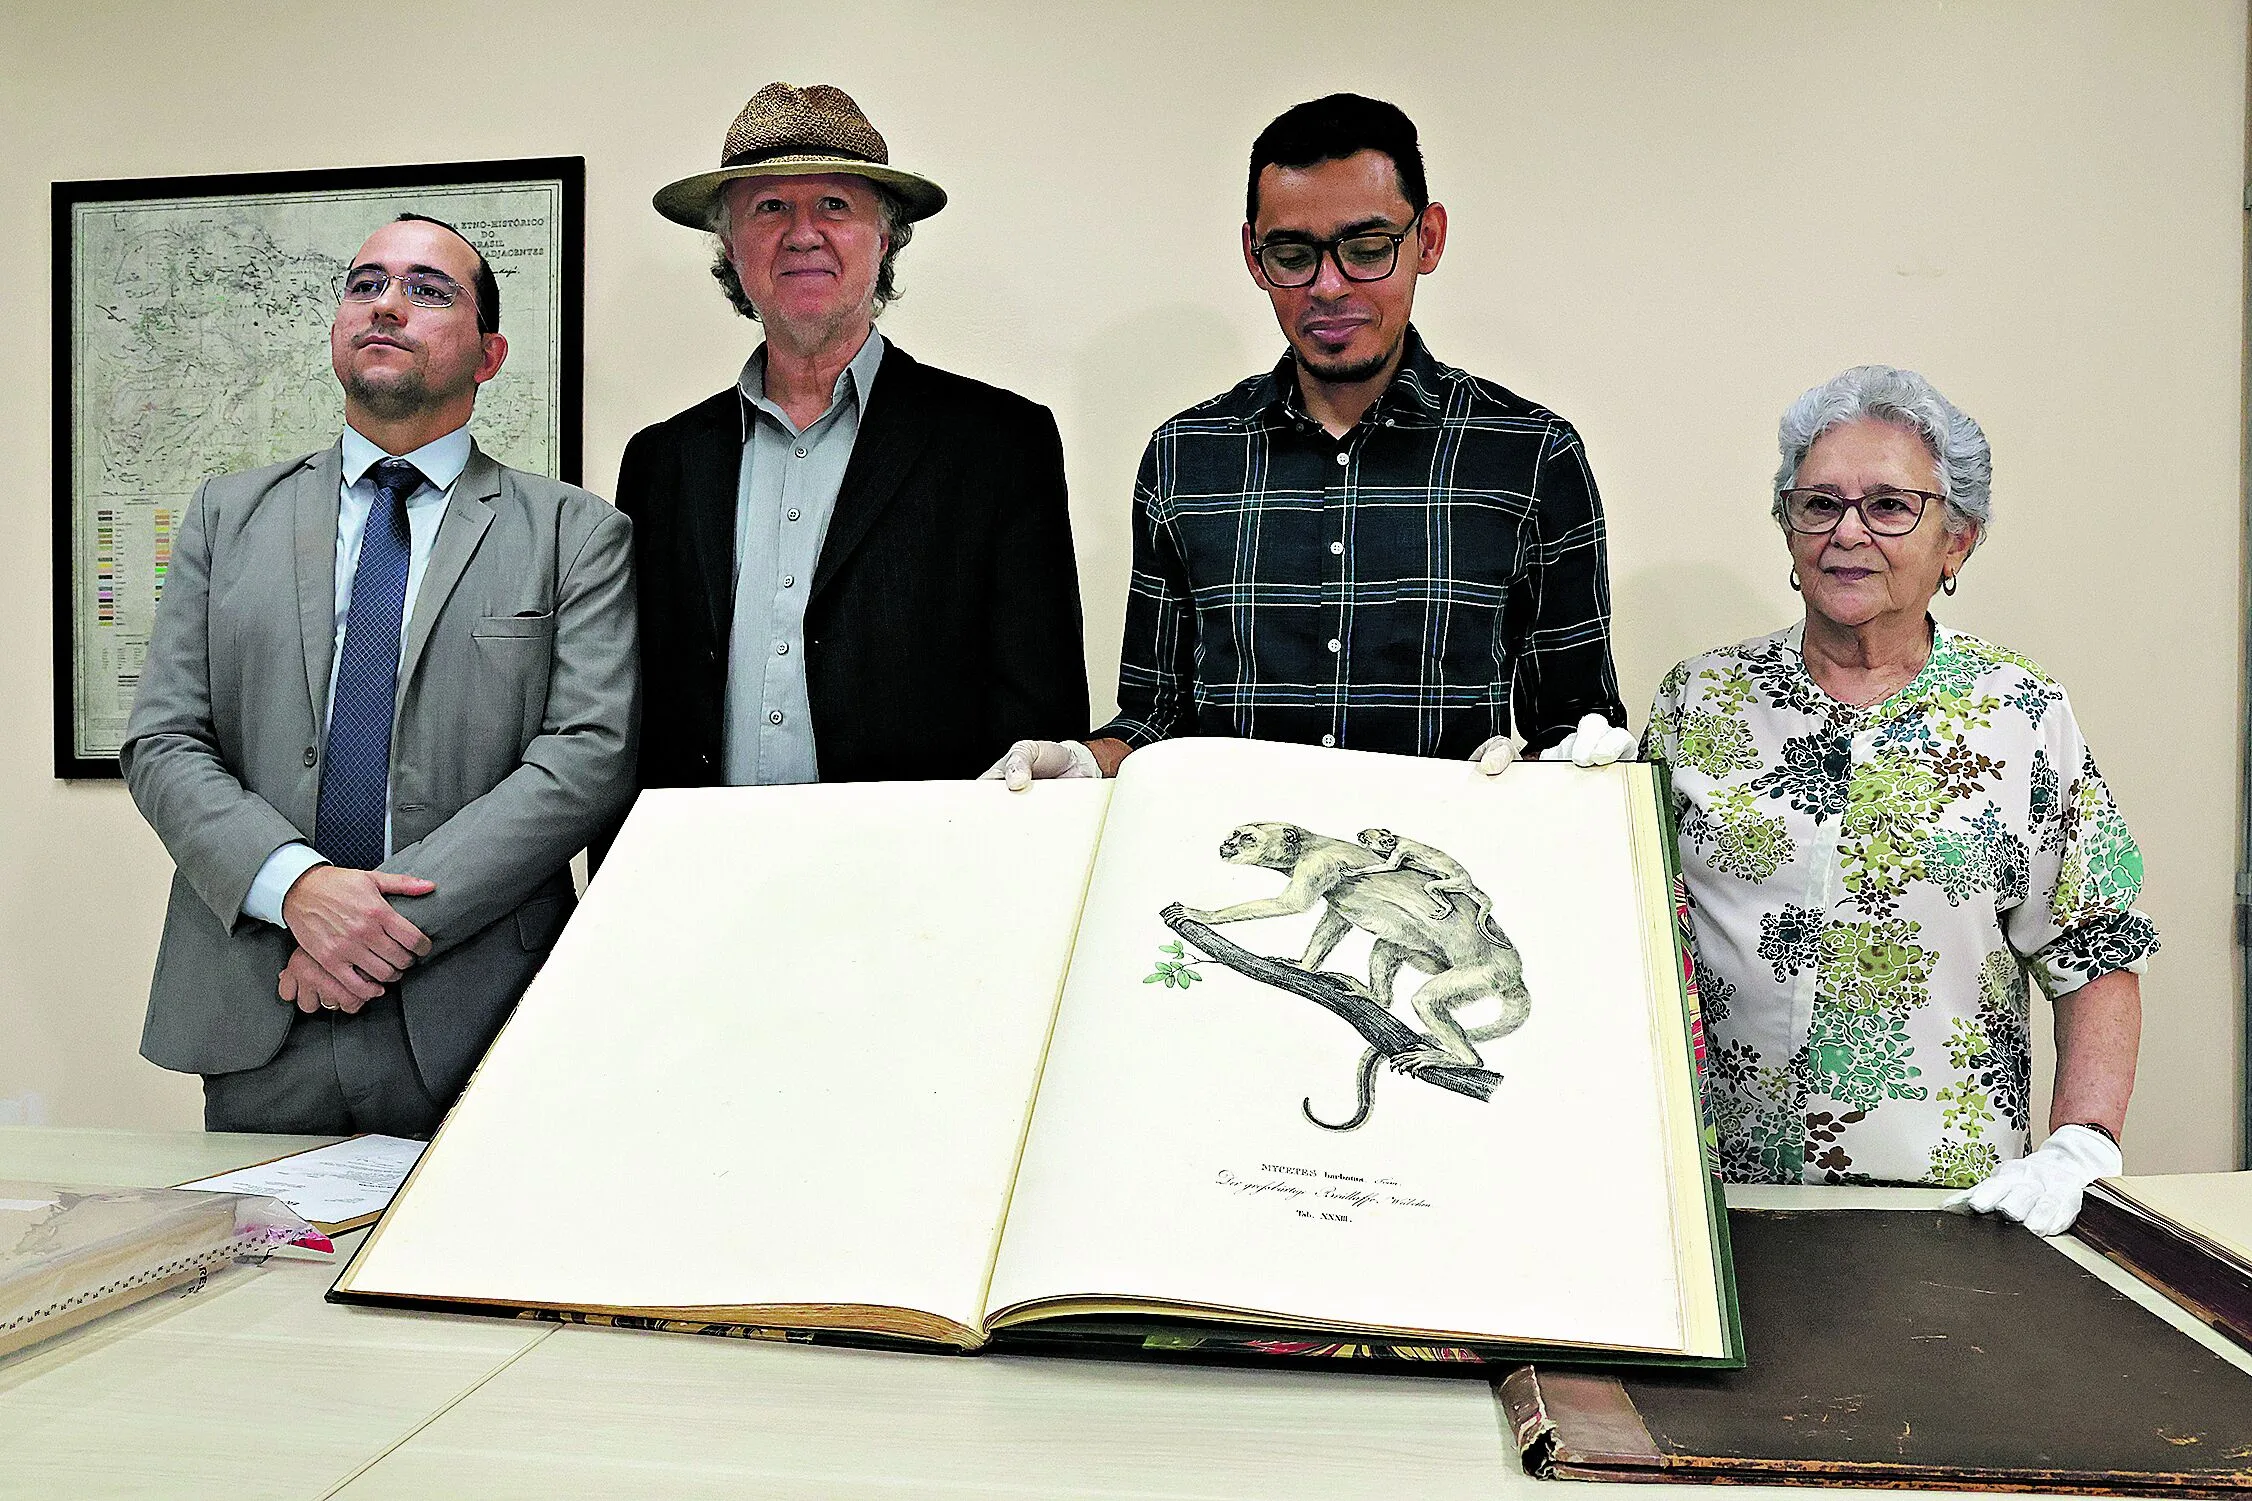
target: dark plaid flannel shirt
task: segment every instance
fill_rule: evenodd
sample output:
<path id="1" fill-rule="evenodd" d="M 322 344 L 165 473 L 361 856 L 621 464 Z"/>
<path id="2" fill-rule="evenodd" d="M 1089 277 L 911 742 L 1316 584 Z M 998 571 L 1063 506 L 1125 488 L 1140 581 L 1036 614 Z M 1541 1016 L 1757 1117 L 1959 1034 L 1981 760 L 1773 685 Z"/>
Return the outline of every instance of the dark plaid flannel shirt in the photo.
<path id="1" fill-rule="evenodd" d="M 1358 425 L 1336 440 L 1304 413 L 1291 359 L 1170 420 L 1151 437 L 1136 482 L 1132 565 L 1116 718 L 1093 733 L 1140 746 L 1179 735 L 1231 735 L 1413 754 L 1463 756 L 1512 724 L 1536 751 L 1554 746 L 1590 711 L 1626 724 L 1609 646 L 1609 595 L 1602 507 L 1577 434 L 1567 421 L 1503 388 L 1436 361 L 1411 327 L 1400 373 Z"/>

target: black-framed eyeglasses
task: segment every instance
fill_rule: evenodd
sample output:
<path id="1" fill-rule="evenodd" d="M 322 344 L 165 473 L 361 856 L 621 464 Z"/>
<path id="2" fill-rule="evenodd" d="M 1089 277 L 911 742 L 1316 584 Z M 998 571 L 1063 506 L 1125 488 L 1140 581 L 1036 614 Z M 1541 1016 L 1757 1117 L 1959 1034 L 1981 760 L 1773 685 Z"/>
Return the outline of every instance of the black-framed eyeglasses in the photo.
<path id="1" fill-rule="evenodd" d="M 1817 536 L 1834 531 L 1849 510 L 1859 512 L 1863 527 L 1873 535 L 1902 536 L 1916 529 L 1927 504 L 1944 501 L 1942 494 L 1882 486 L 1852 499 L 1822 489 L 1796 488 L 1783 491 L 1784 518 L 1791 531 Z"/>
<path id="2" fill-rule="evenodd" d="M 1325 240 L 1294 238 L 1271 239 L 1254 244 L 1252 250 L 1267 281 L 1276 288 L 1289 289 L 1307 286 L 1317 279 L 1323 255 L 1331 256 L 1345 280 L 1370 283 L 1388 278 L 1395 270 L 1401 242 L 1415 234 L 1422 215 L 1421 210 L 1401 232 L 1361 231 Z"/>
<path id="3" fill-rule="evenodd" d="M 420 307 L 438 309 L 449 308 L 459 299 L 472 295 L 468 289 L 442 273 L 423 271 L 408 271 L 395 276 L 375 267 L 355 267 L 340 277 L 337 293 L 342 301 L 369 303 L 379 300 L 393 282 L 397 281 L 409 302 Z"/>

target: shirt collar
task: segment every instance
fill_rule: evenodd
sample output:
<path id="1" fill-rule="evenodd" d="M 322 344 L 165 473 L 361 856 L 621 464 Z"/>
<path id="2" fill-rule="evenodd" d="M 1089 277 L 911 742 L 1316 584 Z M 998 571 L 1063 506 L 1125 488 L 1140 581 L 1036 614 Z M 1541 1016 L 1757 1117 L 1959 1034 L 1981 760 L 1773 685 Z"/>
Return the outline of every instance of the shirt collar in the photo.
<path id="1" fill-rule="evenodd" d="M 1401 366 L 1372 409 L 1372 413 L 1419 415 L 1435 419 L 1443 414 L 1444 401 L 1439 391 L 1443 370 L 1411 323 L 1405 335 Z M 1286 423 L 1300 425 L 1312 422 L 1304 407 L 1294 355 L 1287 351 L 1267 378 L 1267 387 L 1258 397 L 1258 414 Z"/>
<path id="2" fill-rule="evenodd" d="M 413 464 L 432 487 L 442 492 L 450 489 L 465 468 L 474 446 L 466 424 L 406 454 L 392 456 L 347 424 L 341 442 L 342 476 L 346 485 L 356 485 L 375 464 L 388 457 L 399 457 Z"/>
<path id="3" fill-rule="evenodd" d="M 859 411 L 865 412 L 871 397 L 874 382 L 888 346 L 880 332 L 872 327 L 867 339 L 838 378 L 832 393 L 832 410 L 850 389 Z M 762 343 L 746 362 L 736 387 L 741 398 L 742 438 L 748 442 L 754 407 L 780 418 L 783 414 L 765 395 L 766 346 Z"/>
<path id="4" fill-rule="evenodd" d="M 1443 368 L 1430 352 L 1412 323 L 1407 332 L 1401 368 L 1379 402 L 1379 406 L 1393 411 L 1418 413 L 1435 420 L 1444 414 L 1445 399 L 1442 393 Z"/>
<path id="5" fill-rule="evenodd" d="M 1925 618 L 1932 637 L 1932 646 L 1925 663 L 1909 682 L 1872 705 L 1852 706 L 1831 698 L 1815 681 L 1804 659 L 1805 618 L 1793 623 L 1777 636 L 1787 659 L 1823 705 L 1827 706 L 1832 718 L 1863 718 L 1873 723 L 1898 718 L 1922 705 L 1948 674 L 1951 662 L 1959 652 L 1960 634 L 1938 623 L 1927 611 Z"/>

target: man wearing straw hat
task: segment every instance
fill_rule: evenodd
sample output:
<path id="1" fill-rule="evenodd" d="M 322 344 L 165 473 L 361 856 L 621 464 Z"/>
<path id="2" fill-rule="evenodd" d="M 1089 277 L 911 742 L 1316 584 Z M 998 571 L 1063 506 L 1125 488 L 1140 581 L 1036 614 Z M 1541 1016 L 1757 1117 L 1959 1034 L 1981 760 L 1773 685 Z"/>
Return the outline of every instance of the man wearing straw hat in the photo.
<path id="1" fill-rule="evenodd" d="M 730 388 L 634 436 L 623 458 L 616 500 L 635 523 L 644 682 L 641 786 L 760 784 L 974 775 L 1015 739 L 1086 721 L 1087 703 L 1078 596 L 1059 433 L 1050 411 L 1014 394 L 922 364 L 875 330 L 913 226 L 947 204 L 936 183 L 891 164 L 886 143 L 849 96 L 832 86 L 770 84 L 750 99 L 726 135 L 719 168 L 667 185 L 653 201 L 666 218 L 718 237 L 713 273 L 740 314 L 761 323 L 766 337 Z"/>

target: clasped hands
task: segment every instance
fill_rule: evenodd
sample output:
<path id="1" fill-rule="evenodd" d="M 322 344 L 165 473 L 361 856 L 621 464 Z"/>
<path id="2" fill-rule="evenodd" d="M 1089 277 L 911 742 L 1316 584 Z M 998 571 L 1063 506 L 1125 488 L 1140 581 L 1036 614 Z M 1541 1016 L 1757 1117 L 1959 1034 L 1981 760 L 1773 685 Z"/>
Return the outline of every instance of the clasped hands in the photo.
<path id="1" fill-rule="evenodd" d="M 276 982 L 279 998 L 308 1014 L 325 1009 L 351 1014 L 381 995 L 384 988 L 432 948 L 428 937 L 387 902 L 391 895 L 422 896 L 436 889 L 434 883 L 422 877 L 322 864 L 308 869 L 290 888 L 282 903 L 283 921 L 298 944 Z"/>
<path id="2" fill-rule="evenodd" d="M 1035 780 L 1100 777 L 1103 773 L 1093 751 L 1079 741 L 1018 740 L 980 779 L 1005 781 L 1011 791 L 1022 791 Z M 1538 760 L 1569 761 L 1583 768 L 1610 765 L 1631 753 L 1636 741 L 1628 730 L 1610 725 L 1604 715 L 1593 713 L 1584 716 L 1572 733 Z M 1468 757 L 1487 776 L 1497 776 L 1519 757 L 1513 739 L 1501 734 L 1483 742 Z"/>

